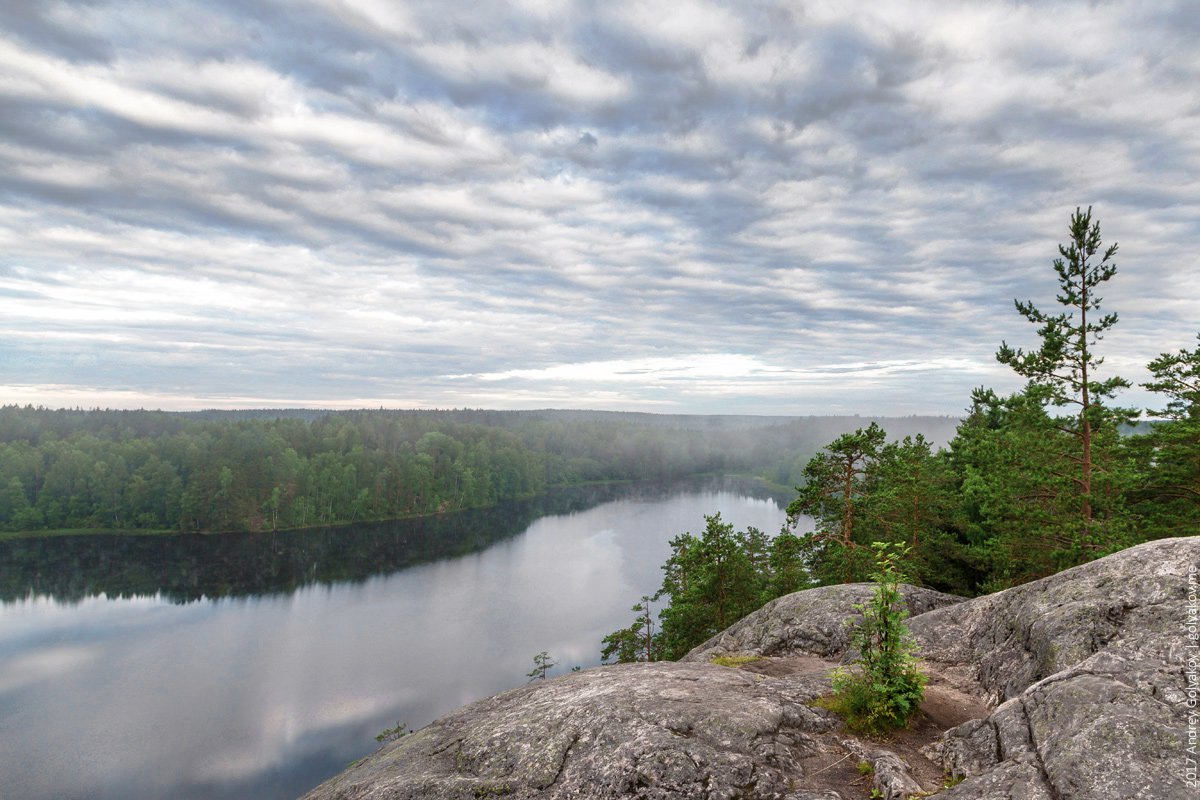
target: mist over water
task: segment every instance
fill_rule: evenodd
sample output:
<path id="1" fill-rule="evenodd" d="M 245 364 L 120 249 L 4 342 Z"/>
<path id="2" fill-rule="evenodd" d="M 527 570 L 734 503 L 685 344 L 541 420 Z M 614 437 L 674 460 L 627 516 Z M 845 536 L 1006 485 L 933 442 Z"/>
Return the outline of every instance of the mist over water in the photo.
<path id="1" fill-rule="evenodd" d="M 752 485 L 719 481 L 655 487 L 609 487 L 599 494 L 567 496 L 491 511 L 496 536 L 486 533 L 488 512 L 332 531 L 196 539 L 124 537 L 127 558 L 102 565 L 86 555 L 88 540 L 30 540 L 0 549 L 0 563 L 6 566 L 0 617 L 0 773 L 14 798 L 293 798 L 376 747 L 374 734 L 401 721 L 417 728 L 465 703 L 523 683 L 535 653 L 547 649 L 560 665 L 555 672 L 598 664 L 601 637 L 632 620 L 631 603 L 658 588 L 670 537 L 704 529 L 703 515 L 717 512 L 740 529 L 749 524 L 774 534 L 785 520 L 781 503 Z M 23 570 L 37 546 L 60 550 L 53 577 Z"/>

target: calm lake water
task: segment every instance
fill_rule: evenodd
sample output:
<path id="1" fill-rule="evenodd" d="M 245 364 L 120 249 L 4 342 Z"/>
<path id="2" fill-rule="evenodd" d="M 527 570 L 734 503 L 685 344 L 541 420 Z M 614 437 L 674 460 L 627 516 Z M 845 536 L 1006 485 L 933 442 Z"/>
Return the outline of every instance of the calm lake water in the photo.
<path id="1" fill-rule="evenodd" d="M 775 533 L 785 520 L 781 502 L 750 482 L 719 480 L 655 486 L 591 488 L 558 492 L 540 500 L 422 520 L 282 534 L 159 537 L 98 536 L 0 542 L 0 795 L 27 800 L 46 798 L 294 798 L 377 747 L 374 734 L 401 721 L 415 728 L 475 699 L 524 683 L 535 654 L 546 649 L 561 665 L 551 674 L 598 664 L 601 637 L 632 622 L 631 604 L 658 587 L 671 536 L 704 528 L 703 514 L 720 512 L 726 521 Z"/>

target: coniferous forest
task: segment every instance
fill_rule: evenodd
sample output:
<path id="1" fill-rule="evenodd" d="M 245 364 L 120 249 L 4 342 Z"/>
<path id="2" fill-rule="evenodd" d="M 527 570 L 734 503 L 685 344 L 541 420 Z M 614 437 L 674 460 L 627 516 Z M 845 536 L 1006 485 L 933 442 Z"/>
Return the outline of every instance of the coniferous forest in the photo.
<path id="1" fill-rule="evenodd" d="M 995 357 L 1027 381 L 1023 389 L 1006 397 L 982 386 L 972 393 L 966 415 L 947 447 L 937 448 L 922 435 L 895 437 L 876 423 L 839 435 L 806 463 L 788 516 L 812 515 L 816 532 L 801 538 L 785 533 L 770 543 L 755 530 L 739 532 L 711 517 L 703 534 L 676 537 L 660 591 L 636 604 L 634 624 L 605 638 L 605 657 L 623 661 L 677 658 L 771 598 L 808 586 L 868 580 L 874 568 L 873 543 L 894 543 L 909 550 L 904 569 L 907 581 L 963 596 L 995 591 L 1042 577 L 1145 541 L 1200 533 L 1200 345 L 1149 356 L 1147 388 L 1161 398 L 1161 405 L 1145 410 L 1121 407 L 1115 397 L 1130 382 L 1103 370 L 1103 336 L 1119 319 L 1102 308 L 1101 290 L 1116 274 L 1116 245 L 1102 247 L 1099 225 L 1088 209 L 1072 215 L 1069 239 L 1052 263 L 1059 285 L 1055 308 L 1017 299 L 1016 311 L 1036 327 L 1036 346 L 1027 350 L 1001 343 Z M 661 608 L 658 620 L 645 610 L 653 604 Z"/>
<path id="2" fill-rule="evenodd" d="M 780 486 L 796 485 L 806 460 L 830 437 L 864 423 L 855 417 L 774 418 L 681 416 L 560 411 L 278 411 L 175 413 L 144 411 L 54 410 L 11 406 L 0 407 L 0 531 L 78 530 L 261 531 L 369 520 L 382 520 L 488 506 L 514 498 L 535 496 L 549 488 L 615 480 L 658 480 L 705 473 L 752 472 Z M 953 430 L 951 418 L 911 418 L 886 421 L 901 430 Z"/>

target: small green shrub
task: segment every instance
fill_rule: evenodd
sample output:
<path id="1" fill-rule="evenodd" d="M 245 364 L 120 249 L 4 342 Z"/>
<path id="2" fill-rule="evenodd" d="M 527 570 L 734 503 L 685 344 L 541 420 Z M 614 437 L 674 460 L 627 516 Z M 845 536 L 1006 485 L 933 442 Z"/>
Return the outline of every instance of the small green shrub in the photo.
<path id="1" fill-rule="evenodd" d="M 874 735 L 905 726 L 924 698 L 925 676 L 920 670 L 913 652 L 914 646 L 905 621 L 907 614 L 899 588 L 902 573 L 899 560 L 908 555 L 908 548 L 875 542 L 874 546 L 877 568 L 872 577 L 875 581 L 875 593 L 868 603 L 855 606 L 863 614 L 850 637 L 852 644 L 859 652 L 859 656 L 850 669 L 840 668 L 832 674 L 834 695 L 823 705 L 845 717 L 850 729 Z"/>
<path id="2" fill-rule="evenodd" d="M 857 763 L 856 767 L 861 776 L 869 776 L 874 774 L 874 768 L 872 763 L 864 760 Z"/>

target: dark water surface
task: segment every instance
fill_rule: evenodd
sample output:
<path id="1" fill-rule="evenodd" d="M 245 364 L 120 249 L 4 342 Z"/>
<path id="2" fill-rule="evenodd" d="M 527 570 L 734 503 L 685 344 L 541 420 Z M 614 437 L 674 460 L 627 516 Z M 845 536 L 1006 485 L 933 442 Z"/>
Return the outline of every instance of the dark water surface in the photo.
<path id="1" fill-rule="evenodd" d="M 294 798 L 377 747 L 373 735 L 399 721 L 418 727 L 468 702 L 523 683 L 535 653 L 546 650 L 566 668 L 598 664 L 601 637 L 633 621 L 629 605 L 658 587 L 671 536 L 704 528 L 703 514 L 718 512 L 740 529 L 749 524 L 774 534 L 785 519 L 780 502 L 751 482 L 719 481 L 564 490 L 538 500 L 420 520 L 280 534 L 150 537 L 115 535 L 0 541 L 0 797 L 34 800 L 45 798 Z"/>

